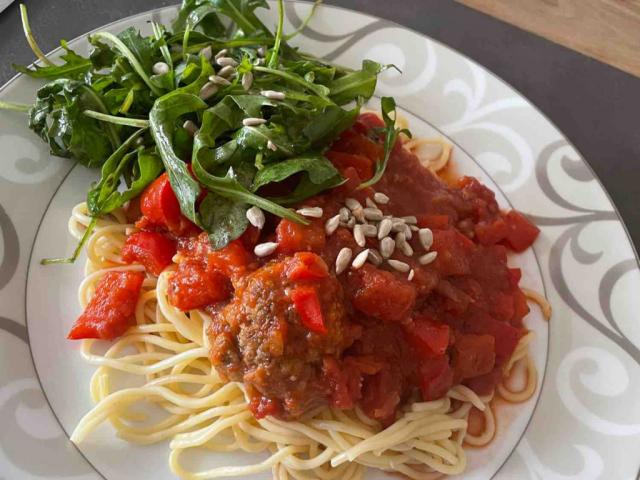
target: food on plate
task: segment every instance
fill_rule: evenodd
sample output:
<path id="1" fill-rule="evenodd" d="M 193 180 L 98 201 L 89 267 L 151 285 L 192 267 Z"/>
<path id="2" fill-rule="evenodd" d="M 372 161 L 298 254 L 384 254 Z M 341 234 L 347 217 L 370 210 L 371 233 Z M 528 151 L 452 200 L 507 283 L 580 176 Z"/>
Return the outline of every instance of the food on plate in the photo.
<path id="1" fill-rule="evenodd" d="M 279 21 L 274 34 L 255 15 L 264 2 L 185 0 L 170 31 L 155 22 L 148 38 L 131 29 L 115 35 L 101 31 L 90 36 L 90 57 L 79 56 L 64 43 L 63 64 L 46 64 L 19 70 L 47 81 L 28 110 L 30 127 L 50 144 L 52 153 L 100 170 L 100 179 L 90 186 L 86 201 L 74 207 L 68 228 L 80 243 L 71 258 L 44 260 L 46 264 L 74 262 L 84 247 L 89 258 L 79 293 L 83 309 L 67 336 L 82 341 L 81 356 L 97 367 L 89 388 L 95 407 L 82 418 L 71 438 L 80 443 L 100 424 L 108 420 L 124 440 L 145 444 L 169 440 L 171 471 L 183 478 L 216 478 L 272 471 L 274 478 L 363 478 L 365 466 L 420 479 L 465 472 L 465 446 L 486 446 L 496 434 L 493 397 L 516 403 L 529 399 L 537 387 L 536 369 L 527 352 L 533 335 L 524 324 L 530 298 L 551 314 L 544 298 L 520 287 L 521 271 L 508 265 L 507 253 L 527 250 L 540 232 L 521 212 L 500 210 L 493 192 L 472 176 L 445 181 L 437 175 L 450 163 L 451 145 L 443 139 L 412 139 L 391 98 L 382 98 L 379 112 L 361 110 L 374 93 L 377 75 L 387 67 L 365 59 L 359 71 L 335 66 L 290 47 L 283 28 L 283 4 L 278 1 Z M 185 451 L 269 453 L 253 464 L 192 467 Z M 526 368 L 524 387 L 515 390 L 509 380 L 516 364 Z M 17 111 L 27 107 L 3 104 Z"/>

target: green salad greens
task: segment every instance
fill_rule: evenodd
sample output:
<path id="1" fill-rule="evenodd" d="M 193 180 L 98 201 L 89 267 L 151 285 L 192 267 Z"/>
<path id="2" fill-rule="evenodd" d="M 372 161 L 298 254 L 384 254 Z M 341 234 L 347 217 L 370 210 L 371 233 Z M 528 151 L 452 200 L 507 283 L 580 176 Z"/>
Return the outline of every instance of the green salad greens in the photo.
<path id="1" fill-rule="evenodd" d="M 144 36 L 132 27 L 116 35 L 104 31 L 89 36 L 91 51 L 87 58 L 77 54 L 62 40 L 60 62 L 54 63 L 45 57 L 37 45 L 30 29 L 25 6 L 20 6 L 26 38 L 40 62 L 32 67 L 14 66 L 17 71 L 47 81 L 38 91 L 33 105 L 0 102 L 0 108 L 27 112 L 29 127 L 48 144 L 53 155 L 70 158 L 87 167 L 101 169 L 101 179 L 88 188 L 87 209 L 94 220 L 72 258 L 45 260 L 49 263 L 72 263 L 99 217 L 113 211 L 140 194 L 145 188 L 166 170 L 183 214 L 209 234 L 213 248 L 220 248 L 243 233 L 247 225 L 246 210 L 253 205 L 273 214 L 305 225 L 307 220 L 288 207 L 345 181 L 323 154 L 334 139 L 353 124 L 363 104 L 373 95 L 378 74 L 388 67 L 366 59 L 358 71 L 328 64 L 287 44 L 298 31 L 286 36 L 283 31 L 283 1 L 278 0 L 278 23 L 274 34 L 256 15 L 257 8 L 269 8 L 266 0 L 184 0 L 170 28 L 153 22 L 151 36 Z M 380 179 L 399 131 L 395 127 L 393 98 L 382 98 L 386 151 L 367 187 Z M 270 198 L 258 193 L 268 185 L 289 179 L 298 181 L 288 195 Z"/>

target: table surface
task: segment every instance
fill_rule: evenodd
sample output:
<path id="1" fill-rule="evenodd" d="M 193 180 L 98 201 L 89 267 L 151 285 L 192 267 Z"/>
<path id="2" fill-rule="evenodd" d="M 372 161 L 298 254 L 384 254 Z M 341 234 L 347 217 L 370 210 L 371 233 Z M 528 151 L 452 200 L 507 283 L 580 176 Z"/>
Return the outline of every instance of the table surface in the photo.
<path id="1" fill-rule="evenodd" d="M 640 144 L 640 79 L 568 49 L 514 27 L 457 3 L 439 0 L 402 0 L 400 8 L 389 9 L 390 0 L 324 0 L 329 4 L 339 5 L 386 18 L 423 33 L 456 49 L 488 68 L 526 96 L 566 134 L 598 175 L 613 199 L 627 225 L 636 246 L 640 246 Z M 80 0 L 27 0 L 31 24 L 42 49 L 48 51 L 56 47 L 60 38 L 70 39 L 114 20 L 156 7 L 174 4 L 178 0 Z M 0 30 L 3 40 L 0 44 L 0 85 L 12 76 L 11 63 L 31 63 L 33 56 L 22 36 L 17 1 L 0 15 Z"/>
<path id="2" fill-rule="evenodd" d="M 458 2 L 486 13 L 529 31 L 533 32 L 562 45 L 566 46 L 640 77 L 640 0 L 455 0 Z"/>

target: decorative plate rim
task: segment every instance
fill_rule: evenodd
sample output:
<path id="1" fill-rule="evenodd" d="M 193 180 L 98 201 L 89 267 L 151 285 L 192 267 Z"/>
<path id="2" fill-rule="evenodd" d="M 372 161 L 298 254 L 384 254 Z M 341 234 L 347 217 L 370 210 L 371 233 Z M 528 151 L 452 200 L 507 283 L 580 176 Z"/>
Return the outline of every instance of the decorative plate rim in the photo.
<path id="1" fill-rule="evenodd" d="M 428 35 L 393 21 L 378 17 L 371 14 L 337 5 L 330 5 L 324 4 L 323 8 L 362 15 L 373 21 L 385 21 L 389 26 L 407 31 L 426 39 L 467 61 L 504 87 L 511 91 L 531 109 L 536 113 L 556 132 L 565 143 L 577 153 L 581 162 L 587 167 L 615 214 L 615 221 L 622 226 L 626 239 L 630 246 L 633 253 L 636 268 L 640 269 L 640 256 L 631 236 L 628 228 L 619 210 L 605 186 L 590 164 L 581 152 L 575 145 L 554 122 L 519 90 L 496 74 L 465 54 Z M 25 309 L 25 324 L 29 353 L 40 389 L 43 394 L 49 408 L 61 429 L 68 438 L 68 434 L 50 403 L 47 394 L 42 385 L 38 371 L 35 367 L 35 362 L 29 340 L 28 318 L 26 304 L 27 300 L 26 289 L 28 284 L 33 252 L 43 220 L 47 213 L 54 198 L 67 178 L 75 168 L 73 164 L 62 177 L 47 203 L 37 226 L 33 240 L 29 248 L 29 254 L 26 259 L 26 269 L 24 297 Z M 178 6 L 174 5 L 151 9 L 112 21 L 75 37 L 70 42 L 81 40 L 91 33 L 120 24 L 125 21 L 135 21 L 141 18 L 148 17 L 163 11 L 168 11 Z M 529 427 L 540 401 L 545 378 L 542 378 L 540 391 L 537 398 L 531 415 L 527 422 L 527 426 L 507 457 L 495 472 L 494 476 L 498 474 L 511 457 L 524 436 L 525 432 Z M 465 151 L 471 159 L 490 176 L 479 162 L 457 141 L 442 131 L 438 126 L 416 114 L 415 115 L 423 121 L 449 138 L 460 150 Z M 74 444 L 75 449 L 100 478 L 106 478 L 92 463 L 78 446 Z M 0 94 L 24 76 L 19 73 L 12 77 L 0 87 Z M 538 256 L 538 252 L 534 249 L 535 260 L 541 273 L 545 271 Z M 307 4 L 312 3 L 304 0 L 287 0 L 287 3 L 300 4 Z M 62 50 L 58 47 L 47 53 L 47 57 L 55 56 Z M 550 359 L 549 353 L 545 360 L 545 368 L 544 375 L 547 375 Z M 508 195 L 503 192 L 500 186 L 496 184 L 505 198 L 511 203 Z M 549 329 L 547 342 L 550 350 L 551 336 Z M 543 274 L 542 279 L 545 291 L 547 287 Z M 640 470 L 637 477 L 640 478 Z"/>

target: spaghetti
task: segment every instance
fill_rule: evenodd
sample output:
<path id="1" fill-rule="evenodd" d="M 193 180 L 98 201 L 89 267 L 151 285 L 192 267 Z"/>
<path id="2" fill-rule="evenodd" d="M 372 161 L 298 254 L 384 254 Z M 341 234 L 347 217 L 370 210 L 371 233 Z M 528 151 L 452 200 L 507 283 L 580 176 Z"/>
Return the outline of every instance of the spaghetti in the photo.
<path id="1" fill-rule="evenodd" d="M 244 476 L 271 470 L 275 479 L 361 479 L 366 467 L 401 473 L 412 479 L 425 479 L 462 473 L 467 465 L 463 445 L 484 446 L 495 437 L 496 426 L 491 405 L 493 395 L 480 397 L 467 387 L 460 385 L 453 387 L 446 396 L 434 401 L 412 403 L 405 407 L 397 421 L 385 429 L 357 408 L 347 411 L 331 408 L 316 410 L 296 421 L 283 421 L 270 416 L 256 421 L 249 409 L 243 384 L 223 381 L 208 358 L 209 345 L 205 331 L 211 319 L 203 310 L 182 312 L 170 304 L 167 297 L 168 279 L 173 267 L 169 267 L 157 278 L 146 275 L 135 311 L 136 324 L 105 350 L 95 340 L 84 340 L 81 351 L 85 360 L 97 367 L 89 386 L 95 407 L 82 418 L 70 439 L 79 443 L 101 423 L 108 422 L 116 429 L 118 436 L 133 443 L 148 444 L 169 440 L 171 470 L 182 479 L 202 479 Z M 140 265 L 124 265 L 119 255 L 127 234 L 134 226 L 126 223 L 123 211 L 116 211 L 101 220 L 87 245 L 86 277 L 79 288 L 79 301 L 83 307 L 88 303 L 97 283 L 106 272 L 114 270 L 144 270 Z M 230 466 L 194 471 L 183 461 L 184 453 L 194 449 L 204 449 L 216 452 L 271 452 L 267 459 L 251 465 Z M 496 393 L 509 402 L 523 402 L 534 393 L 537 383 L 535 367 L 528 354 L 528 345 L 533 336 L 531 332 L 523 336 L 505 370 L 510 373 L 516 363 L 526 362 L 528 373 L 524 388 L 515 392 L 507 387 L 508 379 L 497 387 Z M 68 228 L 78 239 L 91 220 L 83 203 L 74 208 Z M 484 415 L 484 430 L 474 436 L 467 431 L 469 413 L 475 408 Z M 138 386 L 121 386 L 126 382 L 130 385 L 133 377 Z M 140 403 L 146 404 L 145 413 L 140 412 Z"/>

